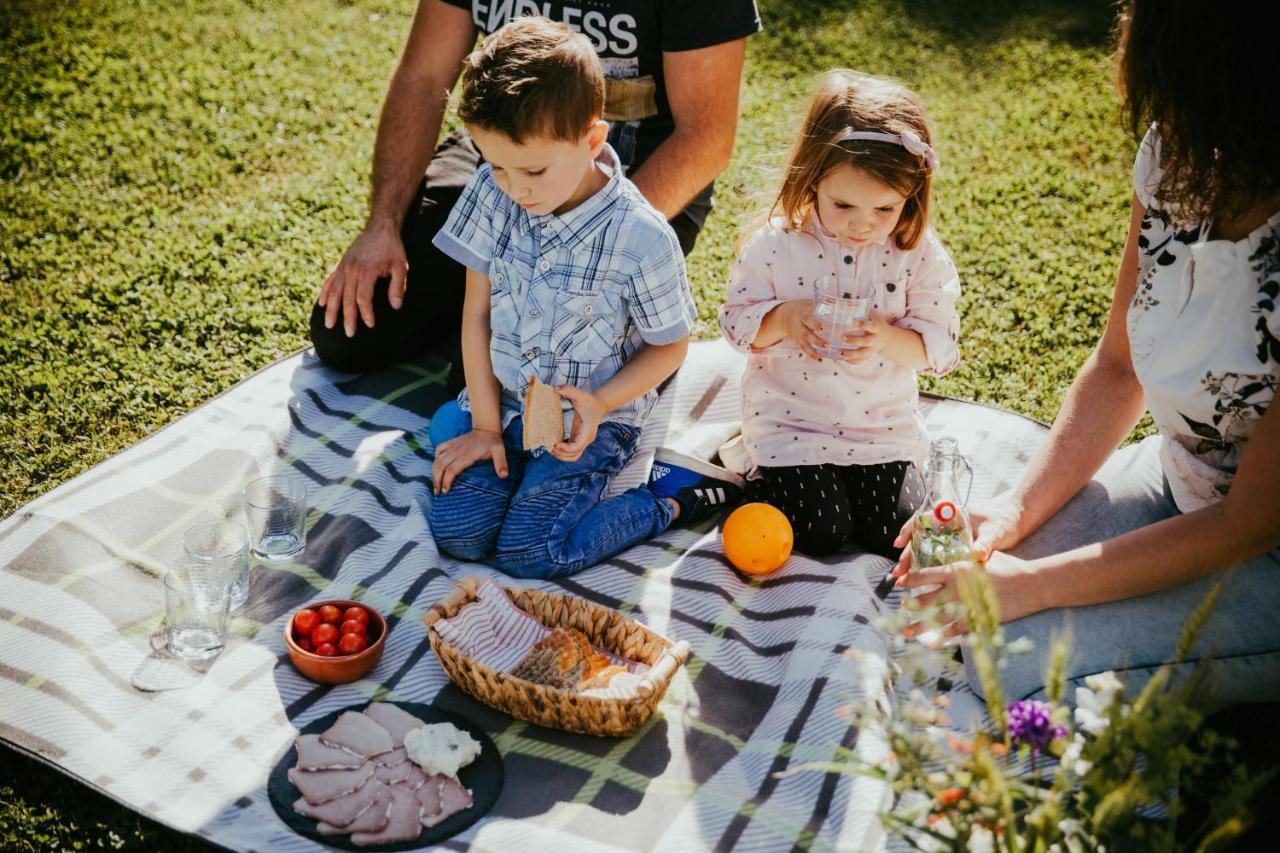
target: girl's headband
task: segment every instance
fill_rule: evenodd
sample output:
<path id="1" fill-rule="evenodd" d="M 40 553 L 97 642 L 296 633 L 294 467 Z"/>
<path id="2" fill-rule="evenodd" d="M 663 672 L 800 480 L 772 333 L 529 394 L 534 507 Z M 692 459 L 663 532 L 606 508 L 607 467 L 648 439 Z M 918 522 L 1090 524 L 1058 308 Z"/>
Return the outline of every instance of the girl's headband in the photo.
<path id="1" fill-rule="evenodd" d="M 867 131 L 857 131 L 847 127 L 834 139 L 832 144 L 839 144 L 843 142 L 856 140 L 880 141 L 900 145 L 910 153 L 922 157 L 931 171 L 938 168 L 939 160 L 935 151 L 914 132 L 908 129 L 899 134 Z"/>

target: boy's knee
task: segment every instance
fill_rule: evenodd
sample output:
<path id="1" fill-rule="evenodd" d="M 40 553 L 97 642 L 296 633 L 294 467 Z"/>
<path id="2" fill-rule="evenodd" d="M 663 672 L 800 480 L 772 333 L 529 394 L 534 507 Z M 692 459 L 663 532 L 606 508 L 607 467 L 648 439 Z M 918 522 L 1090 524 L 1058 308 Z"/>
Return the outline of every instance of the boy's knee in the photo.
<path id="1" fill-rule="evenodd" d="M 431 532 L 438 548 L 449 555 L 459 559 L 474 561 L 482 559 L 495 547 L 502 521 L 500 514 L 492 518 L 485 518 L 490 514 L 478 510 L 472 502 L 465 500 L 465 485 L 460 490 L 455 483 L 455 489 L 448 493 L 432 496 L 428 513 L 428 521 Z"/>

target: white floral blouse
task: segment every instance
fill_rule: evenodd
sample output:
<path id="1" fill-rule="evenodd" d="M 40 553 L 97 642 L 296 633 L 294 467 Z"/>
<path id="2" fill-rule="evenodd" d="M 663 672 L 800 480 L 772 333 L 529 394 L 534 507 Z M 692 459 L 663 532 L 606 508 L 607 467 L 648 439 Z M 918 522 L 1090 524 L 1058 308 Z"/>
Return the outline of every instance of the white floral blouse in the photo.
<path id="1" fill-rule="evenodd" d="M 1146 209 L 1139 236 L 1139 282 L 1127 316 L 1132 361 L 1154 421 L 1164 439 L 1161 450 L 1162 466 L 1178 508 L 1186 512 L 1217 502 L 1228 492 L 1245 446 L 1274 397 L 1280 372 L 1280 311 L 1276 309 L 1280 287 L 1280 212 L 1240 241 L 1207 239 L 1212 222 L 1176 225 L 1153 194 L 1160 177 L 1161 147 L 1154 126 L 1142 141 L 1133 170 L 1136 195 Z"/>

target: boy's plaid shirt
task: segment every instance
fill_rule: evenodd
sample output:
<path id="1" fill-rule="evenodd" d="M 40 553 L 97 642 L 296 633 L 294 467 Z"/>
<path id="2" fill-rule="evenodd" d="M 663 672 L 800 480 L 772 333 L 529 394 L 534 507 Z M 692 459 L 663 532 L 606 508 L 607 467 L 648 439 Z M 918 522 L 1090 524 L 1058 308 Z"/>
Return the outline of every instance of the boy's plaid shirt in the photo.
<path id="1" fill-rule="evenodd" d="M 604 188 L 565 215 L 530 215 L 495 184 L 489 164 L 483 164 L 466 188 L 433 243 L 452 258 L 490 278 L 491 361 L 501 386 L 503 427 L 520 414 L 523 397 L 531 376 L 551 385 L 570 384 L 593 392 L 610 379 L 645 344 L 669 344 L 689 334 L 696 314 L 678 241 L 667 222 L 623 175 L 616 153 L 606 144 L 597 162 L 611 175 Z M 657 397 L 652 390 L 604 418 L 640 427 Z M 465 389 L 458 399 L 468 409 Z M 566 428 L 573 413 L 566 411 Z"/>

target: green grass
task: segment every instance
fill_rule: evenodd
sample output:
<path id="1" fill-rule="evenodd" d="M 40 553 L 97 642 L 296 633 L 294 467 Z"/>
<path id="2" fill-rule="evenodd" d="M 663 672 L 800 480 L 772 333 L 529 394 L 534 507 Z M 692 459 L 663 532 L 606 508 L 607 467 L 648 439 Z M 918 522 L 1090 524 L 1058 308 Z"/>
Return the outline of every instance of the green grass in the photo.
<path id="1" fill-rule="evenodd" d="M 362 223 L 375 117 L 414 4 L 358 0 L 11 1 L 0 6 L 0 316 L 0 517 L 130 445 L 279 356 L 306 345 L 305 320 L 319 282 Z M 737 231 L 767 195 L 816 72 L 839 64 L 902 78 L 921 93 L 932 115 L 943 165 L 936 188 L 937 229 L 953 254 L 963 277 L 963 366 L 925 387 L 1051 419 L 1073 374 L 1100 334 L 1124 236 L 1134 142 L 1124 130 L 1111 84 L 1109 49 L 1110 2 L 885 0 L 854 4 L 814 0 L 760 0 L 767 33 L 751 39 L 737 154 L 719 183 L 718 207 L 689 262 L 704 336 L 711 336 Z M 0 847 L 24 849 L 137 845 L 172 848 L 172 836 L 61 777 L 4 753 L 0 762 Z"/>

